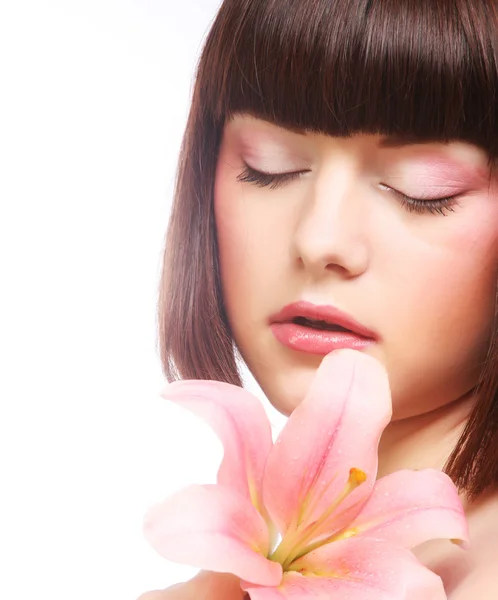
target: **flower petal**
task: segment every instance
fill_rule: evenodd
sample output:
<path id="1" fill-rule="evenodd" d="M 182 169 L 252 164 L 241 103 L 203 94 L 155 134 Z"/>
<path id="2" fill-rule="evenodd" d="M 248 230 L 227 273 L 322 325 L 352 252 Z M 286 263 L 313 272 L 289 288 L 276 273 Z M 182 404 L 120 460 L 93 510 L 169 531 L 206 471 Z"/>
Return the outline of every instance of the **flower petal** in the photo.
<path id="1" fill-rule="evenodd" d="M 243 494 L 264 514 L 261 498 L 261 486 L 264 468 L 269 453 L 273 444 L 272 439 L 271 427 L 261 402 L 252 394 L 246 390 L 237 386 L 221 382 L 198 380 L 185 380 L 172 383 L 165 387 L 160 395 L 190 410 L 201 417 L 211 426 L 222 442 L 224 449 L 224 456 L 218 472 L 218 482 Z"/>
<path id="2" fill-rule="evenodd" d="M 281 582 L 282 571 L 281 565 L 266 559 L 269 547 L 269 535 L 267 526 L 263 518 L 246 498 L 230 489 L 220 485 L 192 485 L 172 495 L 149 510 L 144 520 L 144 534 L 148 542 L 163 556 L 169 560 L 194 566 L 204 570 L 231 573 L 250 582 L 267 585 L 277 585 Z"/>
<path id="3" fill-rule="evenodd" d="M 320 365 L 306 397 L 290 416 L 271 452 L 266 466 L 263 483 L 263 499 L 268 511 L 282 533 L 293 531 L 299 526 L 301 530 L 321 517 L 336 501 L 347 484 L 351 467 L 366 472 L 367 478 L 341 505 L 339 511 L 333 511 L 321 525 L 319 533 L 340 529 L 357 514 L 374 486 L 377 470 L 377 452 L 380 435 L 391 418 L 391 398 L 386 371 L 379 361 L 358 351 L 342 350 L 327 355 Z"/>
<path id="4" fill-rule="evenodd" d="M 292 571 L 285 573 L 281 584 L 275 588 L 266 588 L 242 582 L 242 588 L 249 592 L 251 600 L 295 600 L 341 598 L 352 600 L 405 600 L 407 596 L 413 600 L 423 598 L 427 600 L 445 600 L 446 596 L 441 579 L 419 562 L 411 552 L 402 547 L 397 547 L 383 541 L 364 538 L 355 538 L 326 545 L 296 561 L 293 566 L 301 571 Z"/>
<path id="5" fill-rule="evenodd" d="M 418 471 L 402 470 L 383 477 L 377 481 L 372 494 L 363 508 L 348 528 L 359 535 L 384 539 L 407 548 L 411 548 L 430 539 L 443 538 L 462 540 L 465 546 L 469 539 L 468 528 L 464 511 L 455 486 L 450 478 L 442 472 L 434 469 L 426 469 Z"/>

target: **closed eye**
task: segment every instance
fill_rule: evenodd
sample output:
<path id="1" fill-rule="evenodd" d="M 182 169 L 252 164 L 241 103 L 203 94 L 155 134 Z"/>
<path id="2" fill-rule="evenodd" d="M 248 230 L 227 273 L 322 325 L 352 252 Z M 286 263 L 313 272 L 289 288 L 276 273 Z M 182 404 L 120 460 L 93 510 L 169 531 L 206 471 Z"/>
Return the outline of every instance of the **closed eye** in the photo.
<path id="1" fill-rule="evenodd" d="M 454 212 L 455 208 L 458 204 L 459 195 L 454 195 L 449 197 L 435 198 L 414 198 L 381 183 L 380 187 L 385 190 L 394 195 L 403 208 L 412 213 L 422 214 L 427 213 L 445 216 L 450 212 Z M 308 170 L 285 173 L 266 173 L 254 169 L 245 164 L 244 169 L 237 177 L 237 181 L 254 184 L 260 187 L 267 187 L 271 190 L 278 188 L 290 181 L 299 179 L 304 173 L 311 172 Z"/>
<path id="2" fill-rule="evenodd" d="M 381 184 L 381 188 L 395 195 L 400 204 L 408 211 L 420 214 L 426 213 L 437 214 L 445 216 L 450 212 L 454 212 L 455 207 L 459 205 L 458 201 L 460 194 L 447 197 L 431 198 L 413 198 L 393 188 Z"/>
<path id="3" fill-rule="evenodd" d="M 269 189 L 275 189 L 289 181 L 297 179 L 303 174 L 311 171 L 309 170 L 286 173 L 265 173 L 254 169 L 245 164 L 245 167 L 242 173 L 237 176 L 237 181 L 255 184 L 259 187 L 269 187 Z"/>

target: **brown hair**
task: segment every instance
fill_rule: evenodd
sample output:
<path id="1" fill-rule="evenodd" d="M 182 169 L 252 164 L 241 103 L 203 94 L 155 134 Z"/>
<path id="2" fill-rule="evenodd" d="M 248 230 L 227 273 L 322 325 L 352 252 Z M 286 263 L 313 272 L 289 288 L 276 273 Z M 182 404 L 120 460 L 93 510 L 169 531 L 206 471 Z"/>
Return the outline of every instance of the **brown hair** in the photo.
<path id="1" fill-rule="evenodd" d="M 276 0 L 224 0 L 208 36 L 199 61 L 190 112 L 179 159 L 174 201 L 166 241 L 158 307 L 160 355 L 167 380 L 182 378 L 211 379 L 242 385 L 236 362 L 236 349 L 223 303 L 213 205 L 215 171 L 224 122 L 237 112 L 248 113 L 286 127 L 296 127 L 333 136 L 348 136 L 354 133 L 375 133 L 420 141 L 462 140 L 487 150 L 491 172 L 498 160 L 498 10 L 496 0 Z M 446 473 L 473 498 L 490 486 L 498 486 L 498 331 L 494 331 L 488 358 L 477 387 L 481 397 L 460 440 L 446 466 Z"/>

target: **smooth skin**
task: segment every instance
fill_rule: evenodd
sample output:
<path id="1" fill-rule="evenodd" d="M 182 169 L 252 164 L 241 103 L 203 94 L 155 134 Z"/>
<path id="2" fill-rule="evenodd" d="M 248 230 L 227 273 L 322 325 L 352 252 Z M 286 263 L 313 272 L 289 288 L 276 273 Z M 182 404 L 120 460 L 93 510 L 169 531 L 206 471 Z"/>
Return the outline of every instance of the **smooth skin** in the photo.
<path id="1" fill-rule="evenodd" d="M 216 173 L 215 209 L 224 297 L 233 335 L 245 361 L 273 406 L 288 416 L 304 397 L 322 357 L 285 348 L 273 335 L 268 318 L 285 305 L 300 300 L 335 305 L 378 334 L 377 343 L 363 350 L 381 361 L 388 371 L 393 401 L 393 419 L 383 435 L 379 450 L 379 477 L 402 468 L 443 467 L 464 426 L 471 409 L 478 400 L 473 391 L 489 342 L 498 270 L 498 177 L 488 171 L 485 151 L 466 143 L 404 144 L 375 135 L 358 135 L 345 139 L 285 129 L 248 115 L 236 115 L 225 127 Z M 420 559 L 443 578 L 450 600 L 493 600 L 498 583 L 498 493 L 492 492 L 471 505 L 463 496 L 473 545 L 467 554 L 446 541 L 430 542 L 416 550 Z M 202 573 L 189 583 L 141 596 L 140 600 L 197 598 L 231 600 L 243 597 L 235 577 Z M 286 181 L 259 186 L 254 171 L 276 174 L 295 173 Z M 419 199 L 415 206 L 399 194 Z M 453 197 L 446 205 L 436 198 Z"/>

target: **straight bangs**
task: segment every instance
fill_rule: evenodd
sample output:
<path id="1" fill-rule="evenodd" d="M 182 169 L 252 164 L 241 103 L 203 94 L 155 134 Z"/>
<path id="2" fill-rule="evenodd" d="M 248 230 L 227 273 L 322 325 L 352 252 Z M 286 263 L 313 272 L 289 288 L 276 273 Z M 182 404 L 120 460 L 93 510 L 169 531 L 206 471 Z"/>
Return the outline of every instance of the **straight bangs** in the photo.
<path id="1" fill-rule="evenodd" d="M 463 141 L 482 147 L 488 154 L 491 167 L 498 156 L 498 10 L 494 0 L 313 0 L 231 0 L 224 3 L 211 33 L 213 43 L 206 46 L 202 68 L 202 106 L 218 124 L 239 112 L 251 114 L 289 128 L 295 127 L 332 136 L 349 136 L 356 133 L 378 134 L 410 141 Z"/>

